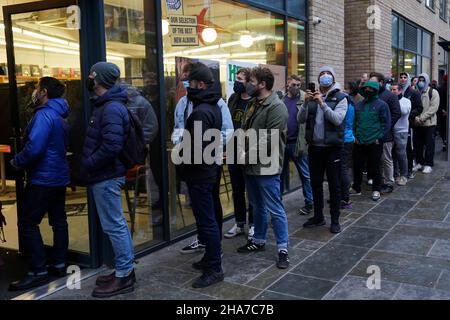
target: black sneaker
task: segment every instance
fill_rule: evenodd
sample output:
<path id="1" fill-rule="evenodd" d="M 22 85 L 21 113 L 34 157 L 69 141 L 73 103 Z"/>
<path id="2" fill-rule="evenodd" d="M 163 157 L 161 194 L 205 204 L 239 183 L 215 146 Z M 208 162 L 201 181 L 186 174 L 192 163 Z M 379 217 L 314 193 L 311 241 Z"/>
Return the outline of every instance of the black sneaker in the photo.
<path id="1" fill-rule="evenodd" d="M 337 234 L 342 232 L 341 227 L 339 223 L 332 223 L 330 228 L 330 232 L 334 234 Z"/>
<path id="2" fill-rule="evenodd" d="M 277 264 L 277 268 L 282 269 L 287 269 L 289 266 L 290 261 L 289 260 L 288 252 L 284 250 L 282 250 L 279 252 L 279 256 Z"/>
<path id="3" fill-rule="evenodd" d="M 192 267 L 196 270 L 201 271 L 205 271 L 207 268 L 207 262 L 205 258 L 202 258 L 201 260 L 192 264 Z"/>
<path id="4" fill-rule="evenodd" d="M 384 194 L 392 193 L 394 189 L 394 187 L 390 185 L 384 185 L 381 190 L 381 193 Z"/>
<path id="5" fill-rule="evenodd" d="M 314 217 L 312 218 L 311 218 L 305 223 L 304 223 L 303 227 L 306 228 L 311 228 L 318 227 L 326 225 L 326 222 L 324 218 L 323 218 L 320 220 L 319 220 Z"/>
<path id="6" fill-rule="evenodd" d="M 42 286 L 48 283 L 50 280 L 47 274 L 43 275 L 41 275 L 27 274 L 22 280 L 15 282 L 11 283 L 8 290 L 12 292 L 28 290 L 38 287 Z"/>
<path id="7" fill-rule="evenodd" d="M 312 205 L 306 205 L 302 208 L 301 208 L 298 214 L 301 215 L 310 215 L 312 213 L 313 207 Z"/>
<path id="8" fill-rule="evenodd" d="M 220 282 L 224 280 L 224 276 L 223 272 L 218 273 L 210 270 L 208 270 L 203 273 L 203 275 L 198 278 L 193 282 L 192 287 L 195 288 L 205 288 Z"/>
<path id="9" fill-rule="evenodd" d="M 246 245 L 237 249 L 237 252 L 240 253 L 249 253 L 259 251 L 265 251 L 265 244 L 259 245 L 251 241 L 249 241 Z"/>
<path id="10" fill-rule="evenodd" d="M 204 244 L 200 243 L 198 239 L 196 239 L 189 245 L 181 249 L 180 252 L 182 254 L 186 254 L 202 252 L 204 251 L 206 247 Z"/>
<path id="11" fill-rule="evenodd" d="M 48 269 L 48 273 L 49 275 L 54 277 L 61 278 L 68 276 L 67 271 L 65 267 L 60 267 L 58 268 L 54 266 L 49 266 Z"/>

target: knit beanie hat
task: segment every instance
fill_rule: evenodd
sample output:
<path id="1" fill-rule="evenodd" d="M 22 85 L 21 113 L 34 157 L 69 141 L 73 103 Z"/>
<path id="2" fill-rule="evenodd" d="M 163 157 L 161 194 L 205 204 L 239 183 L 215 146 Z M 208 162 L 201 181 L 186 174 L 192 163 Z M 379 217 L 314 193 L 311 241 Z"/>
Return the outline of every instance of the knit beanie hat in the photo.
<path id="1" fill-rule="evenodd" d="M 115 85 L 120 77 L 120 70 L 118 66 L 112 63 L 106 62 L 97 62 L 91 69 L 91 73 L 94 77 L 94 79 L 97 83 L 101 85 L 107 89 L 109 89 Z"/>

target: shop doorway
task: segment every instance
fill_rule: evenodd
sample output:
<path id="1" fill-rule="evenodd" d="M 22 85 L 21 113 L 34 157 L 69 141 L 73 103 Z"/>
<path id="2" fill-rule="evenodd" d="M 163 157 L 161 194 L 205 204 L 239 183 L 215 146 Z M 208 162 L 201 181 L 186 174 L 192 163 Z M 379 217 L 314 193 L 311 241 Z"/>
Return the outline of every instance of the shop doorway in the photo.
<path id="1" fill-rule="evenodd" d="M 66 0 L 54 2 L 33 2 L 2 7 L 4 22 L 1 26 L 6 36 L 0 41 L 6 48 L 7 63 L 0 64 L 0 94 L 4 103 L 8 103 L 9 108 L 2 107 L 1 117 L 0 144 L 11 148 L 10 153 L 4 153 L 6 189 L 0 185 L 0 199 L 3 205 L 2 211 L 8 223 L 4 230 L 6 242 L 0 242 L 0 251 L 21 252 L 22 246 L 16 225 L 22 208 L 26 176 L 24 172 L 13 170 L 9 163 L 12 157 L 22 150 L 23 135 L 33 116 L 33 107 L 31 96 L 40 77 L 50 76 L 57 78 L 66 85 L 66 97 L 71 109 L 70 115 L 67 120 L 71 128 L 70 141 L 70 149 L 67 155 L 72 174 L 72 183 L 67 190 L 66 207 L 68 218 L 70 241 L 69 247 L 70 251 L 68 259 L 75 262 L 89 264 L 90 254 L 89 227 L 86 189 L 79 181 L 78 175 L 81 151 L 84 142 L 85 118 L 83 103 L 83 90 L 81 74 L 79 11 L 77 1 Z M 53 246 L 53 234 L 46 216 L 41 225 L 41 232 L 45 245 L 49 247 Z"/>

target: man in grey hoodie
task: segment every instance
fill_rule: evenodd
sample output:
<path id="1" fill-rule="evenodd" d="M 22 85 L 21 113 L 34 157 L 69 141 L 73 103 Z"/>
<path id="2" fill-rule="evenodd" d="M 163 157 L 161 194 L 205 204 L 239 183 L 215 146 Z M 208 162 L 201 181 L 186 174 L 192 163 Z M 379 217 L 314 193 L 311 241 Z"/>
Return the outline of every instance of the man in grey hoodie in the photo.
<path id="1" fill-rule="evenodd" d="M 312 92 L 308 90 L 305 98 L 305 102 L 301 107 L 299 119 L 301 123 L 306 123 L 306 137 L 309 147 L 309 161 L 314 203 L 314 217 L 308 220 L 304 225 L 305 228 L 311 228 L 325 225 L 326 223 L 323 213 L 324 205 L 323 190 L 324 175 L 326 171 L 329 188 L 331 212 L 331 226 L 330 231 L 333 233 L 341 233 L 341 227 L 339 223 L 340 211 L 340 177 L 341 153 L 344 142 L 345 119 L 348 108 L 348 104 L 347 95 L 341 91 L 341 87 L 336 81 L 336 74 L 333 68 L 328 66 L 323 66 L 319 71 L 319 77 L 320 91 Z"/>
<path id="2" fill-rule="evenodd" d="M 414 146 L 417 164 L 414 168 L 414 171 L 421 171 L 425 174 L 431 173 L 434 165 L 435 141 L 435 134 L 437 122 L 437 111 L 439 110 L 440 98 L 438 91 L 430 87 L 430 79 L 428 74 L 423 73 L 419 75 L 417 86 L 421 95 L 423 107 L 423 112 L 415 118 L 415 124 L 417 125 L 414 136 Z M 424 148 L 425 150 L 425 157 L 424 154 Z"/>

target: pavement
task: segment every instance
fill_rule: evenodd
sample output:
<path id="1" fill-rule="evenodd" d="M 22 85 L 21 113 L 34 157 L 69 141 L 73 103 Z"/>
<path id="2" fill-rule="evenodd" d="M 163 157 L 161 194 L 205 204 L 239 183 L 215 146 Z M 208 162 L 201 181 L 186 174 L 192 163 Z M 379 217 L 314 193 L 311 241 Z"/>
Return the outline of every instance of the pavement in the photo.
<path id="1" fill-rule="evenodd" d="M 296 214 L 304 201 L 300 190 L 287 196 L 284 200 L 289 222 L 290 250 L 291 267 L 287 270 L 280 270 L 275 267 L 277 256 L 275 242 L 271 229 L 265 252 L 242 255 L 235 250 L 247 241 L 242 237 L 223 241 L 225 281 L 205 289 L 193 289 L 190 284 L 201 274 L 192 269 L 191 264 L 201 258 L 201 254 L 182 255 L 178 251 L 193 238 L 171 246 L 140 259 L 136 267 L 138 283 L 134 292 L 113 298 L 124 300 L 275 300 L 320 300 L 355 300 L 450 299 L 450 164 L 438 160 L 432 174 L 426 175 L 420 173 L 404 187 L 397 187 L 392 194 L 385 196 L 378 202 L 373 202 L 370 197 L 371 193 L 367 185 L 361 197 L 355 197 L 353 209 L 342 212 L 343 233 L 336 235 L 330 234 L 328 227 L 305 229 L 301 225 L 309 218 Z M 82 282 L 80 290 L 62 290 L 45 298 L 49 300 L 66 300 L 93 299 L 90 295 L 95 286 L 95 276 Z M 379 269 L 381 277 L 379 287 L 369 289 L 367 284 L 377 284 L 372 271 Z M 233 225 L 231 221 L 224 225 L 224 230 Z"/>

